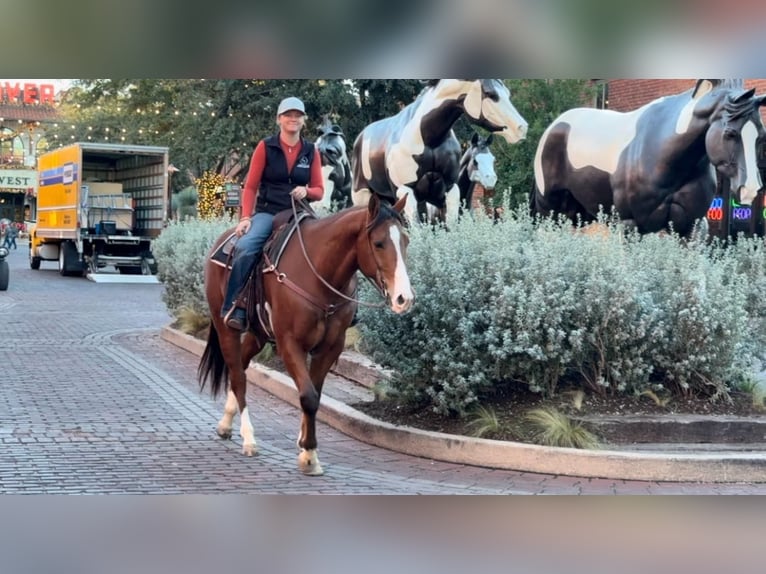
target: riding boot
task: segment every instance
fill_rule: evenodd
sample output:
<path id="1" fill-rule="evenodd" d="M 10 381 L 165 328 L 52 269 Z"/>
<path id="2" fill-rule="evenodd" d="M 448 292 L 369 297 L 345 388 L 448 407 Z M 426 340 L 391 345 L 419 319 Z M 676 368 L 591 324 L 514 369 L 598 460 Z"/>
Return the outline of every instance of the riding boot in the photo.
<path id="1" fill-rule="evenodd" d="M 234 306 L 234 305 L 246 283 L 254 264 L 259 258 L 235 257 L 232 266 L 227 286 L 225 298 L 221 311 L 221 316 L 225 319 L 225 323 L 230 327 L 241 331 L 245 330 L 247 321 L 246 312 L 243 308 Z"/>

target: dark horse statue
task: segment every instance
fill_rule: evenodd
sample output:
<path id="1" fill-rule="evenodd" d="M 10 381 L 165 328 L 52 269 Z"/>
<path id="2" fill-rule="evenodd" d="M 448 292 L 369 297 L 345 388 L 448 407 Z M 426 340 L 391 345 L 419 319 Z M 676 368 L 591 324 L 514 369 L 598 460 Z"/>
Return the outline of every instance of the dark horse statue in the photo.
<path id="1" fill-rule="evenodd" d="M 374 283 L 395 313 L 407 312 L 414 300 L 405 262 L 408 239 L 401 214 L 405 201 L 404 197 L 392 207 L 375 199 L 366 207 L 353 207 L 319 219 L 305 219 L 289 240 L 277 263 L 263 267 L 263 300 L 259 303 L 266 311 L 267 318 L 263 321 L 251 316 L 249 330 L 243 335 L 227 327 L 220 316 L 228 272 L 227 267 L 208 257 L 204 265 L 205 291 L 212 319 L 207 345 L 201 359 L 198 372 L 201 388 L 210 379 L 213 397 L 230 383 L 223 415 L 217 426 L 217 434 L 225 439 L 231 437 L 233 417 L 239 411 L 244 455 L 254 455 L 256 444 L 246 400 L 246 369 L 252 359 L 270 339 L 276 341 L 276 349 L 298 390 L 302 414 L 298 444 L 301 450 L 298 460 L 300 470 L 308 475 L 323 474 L 317 455 L 315 420 L 326 375 L 343 350 L 346 330 L 350 325 L 358 303 L 353 297 L 356 287 L 356 271 L 360 271 Z M 218 238 L 212 248 L 211 254 L 233 234 L 231 229 Z"/>
<path id="2" fill-rule="evenodd" d="M 563 113 L 545 131 L 538 145 L 534 164 L 536 187 L 529 199 L 532 214 L 562 214 L 574 221 L 593 222 L 601 208 L 608 213 L 614 207 L 622 221 L 643 233 L 672 229 L 683 237 L 690 235 L 697 220 L 705 216 L 716 190 L 715 170 L 728 179 L 735 194 L 746 185 L 748 174 L 756 174 L 754 137 L 765 132 L 758 107 L 764 105 L 764 96 L 754 96 L 754 90 L 745 90 L 741 81 L 699 80 L 694 88 L 680 94 L 660 98 L 632 112 L 626 113 L 589 108 L 577 108 Z"/>
<path id="3" fill-rule="evenodd" d="M 328 116 L 324 116 L 323 121 L 319 128 L 320 135 L 315 143 L 321 158 L 325 192 L 323 199 L 318 204 L 329 210 L 346 208 L 352 206 L 351 191 L 351 168 L 347 153 L 347 148 L 344 134 L 339 126 L 331 122 Z"/>
<path id="4" fill-rule="evenodd" d="M 481 137 L 478 133 L 474 133 L 471 139 L 471 144 L 467 149 L 460 160 L 458 176 L 458 185 L 460 192 L 460 202 L 461 210 L 471 211 L 474 190 L 477 185 L 483 187 L 485 199 L 493 196 L 497 178 L 495 170 L 495 158 L 490 149 L 493 137 L 491 133 L 485 137 Z"/>
<path id="5" fill-rule="evenodd" d="M 354 142 L 351 161 L 353 174 L 353 200 L 355 205 L 363 205 L 373 193 L 392 203 L 398 198 L 412 195 L 405 208 L 405 213 L 412 220 L 417 205 L 431 204 L 440 212 L 442 221 L 458 214 L 460 192 L 457 184 L 460 158 L 460 145 L 451 127 L 464 112 L 469 121 L 492 132 L 498 133 L 512 145 L 526 138 L 527 124 L 511 102 L 509 88 L 499 79 L 479 80 L 443 79 L 430 82 L 416 99 L 394 116 L 379 120 L 365 127 Z"/>

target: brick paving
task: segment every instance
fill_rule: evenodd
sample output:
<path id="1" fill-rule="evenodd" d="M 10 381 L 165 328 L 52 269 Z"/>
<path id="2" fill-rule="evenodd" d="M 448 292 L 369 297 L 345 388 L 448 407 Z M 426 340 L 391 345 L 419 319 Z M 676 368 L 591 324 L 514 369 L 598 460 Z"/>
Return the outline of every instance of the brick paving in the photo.
<path id="1" fill-rule="evenodd" d="M 296 468 L 299 411 L 260 389 L 251 387 L 248 395 L 260 453 L 251 459 L 241 455 L 236 420 L 234 441 L 218 440 L 214 430 L 224 404 L 199 391 L 196 379 L 197 357 L 159 338 L 161 328 L 171 322 L 161 298 L 162 285 L 98 284 L 84 279 L 59 276 L 54 262 L 44 262 L 38 272 L 28 269 L 26 243 L 10 254 L 11 275 L 9 291 L 0 292 L 0 363 L 3 381 L 0 391 L 0 493 L 135 494 L 212 493 L 335 494 L 766 494 L 766 485 L 667 483 L 567 477 L 473 467 L 412 457 L 361 443 L 318 422 L 319 454 L 326 473 L 323 477 L 304 477 Z"/>

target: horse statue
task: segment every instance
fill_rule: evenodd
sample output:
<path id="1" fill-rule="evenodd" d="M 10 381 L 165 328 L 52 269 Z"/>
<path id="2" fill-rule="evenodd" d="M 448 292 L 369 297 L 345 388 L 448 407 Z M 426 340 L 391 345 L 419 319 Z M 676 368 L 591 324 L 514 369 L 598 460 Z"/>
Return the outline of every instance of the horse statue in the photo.
<path id="1" fill-rule="evenodd" d="M 510 144 L 516 143 L 526 138 L 527 124 L 511 102 L 509 89 L 500 79 L 474 80 L 444 79 L 429 82 L 417 99 L 395 115 L 372 123 L 364 128 L 357 137 L 352 148 L 353 198 L 354 205 L 364 205 L 373 193 L 392 203 L 398 198 L 412 195 L 405 208 L 405 214 L 412 219 L 418 205 L 430 204 L 440 212 L 443 222 L 448 217 L 457 216 L 461 193 L 457 184 L 460 159 L 460 145 L 451 127 L 464 112 L 471 123 L 501 135 Z M 426 214 L 417 208 L 421 217 Z"/>
<path id="2" fill-rule="evenodd" d="M 684 238 L 692 233 L 696 221 L 705 216 L 716 190 L 716 170 L 729 180 L 734 194 L 746 183 L 748 174 L 756 174 L 754 134 L 763 134 L 764 129 L 759 109 L 764 103 L 764 96 L 754 96 L 754 89 L 744 90 L 741 80 L 698 80 L 694 88 L 682 93 L 657 99 L 634 111 L 626 113 L 590 108 L 576 108 L 563 113 L 545 131 L 537 147 L 534 165 L 536 187 L 529 196 L 531 214 L 562 214 L 575 223 L 595 221 L 600 208 L 607 212 L 614 208 L 622 221 L 643 234 L 672 229 Z M 750 122 L 755 129 L 743 129 Z"/>
<path id="3" fill-rule="evenodd" d="M 217 426 L 217 434 L 223 438 L 231 438 L 233 418 L 239 412 L 243 454 L 251 457 L 256 451 L 256 442 L 246 400 L 246 369 L 252 359 L 269 340 L 276 341 L 276 350 L 298 390 L 302 415 L 298 441 L 300 470 L 309 476 L 323 473 L 317 454 L 316 416 L 326 375 L 343 350 L 346 330 L 350 325 L 358 303 L 354 298 L 357 269 L 369 278 L 385 298 L 390 309 L 397 314 L 405 313 L 412 305 L 414 297 L 405 262 L 408 240 L 401 214 L 406 198 L 391 206 L 374 198 L 367 207 L 352 207 L 321 218 L 304 218 L 278 255 L 271 259 L 267 248 L 264 265 L 255 265 L 261 275 L 262 298 L 253 294 L 248 306 L 248 330 L 242 335 L 226 326 L 220 315 L 228 273 L 227 265 L 213 257 L 232 235 L 231 229 L 216 239 L 204 266 L 205 292 L 211 315 L 211 322 L 207 344 L 199 364 L 198 373 L 201 390 L 210 379 L 212 395 L 216 396 L 229 383 L 223 415 Z M 275 230 L 285 229 L 288 223 L 279 228 L 275 219 Z"/>
<path id="4" fill-rule="evenodd" d="M 490 198 L 494 195 L 494 191 L 497 180 L 497 175 L 495 171 L 495 158 L 489 147 L 493 140 L 492 132 L 483 139 L 478 133 L 474 133 L 471 139 L 471 144 L 464 153 L 460 161 L 458 175 L 458 185 L 460 192 L 460 209 L 471 211 L 474 190 L 477 185 L 483 187 L 484 198 Z"/>
<path id="5" fill-rule="evenodd" d="M 322 200 L 317 203 L 328 211 L 334 209 L 343 209 L 352 205 L 351 192 L 351 168 L 347 153 L 347 148 L 344 135 L 340 127 L 330 121 L 329 116 L 325 115 L 319 129 L 320 135 L 314 144 L 320 153 L 325 192 Z"/>

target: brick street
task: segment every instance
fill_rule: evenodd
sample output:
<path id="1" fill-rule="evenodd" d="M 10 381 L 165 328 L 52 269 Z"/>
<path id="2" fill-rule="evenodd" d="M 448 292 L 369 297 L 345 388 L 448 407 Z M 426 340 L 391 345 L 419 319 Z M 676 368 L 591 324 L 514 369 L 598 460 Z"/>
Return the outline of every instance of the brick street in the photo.
<path id="1" fill-rule="evenodd" d="M 241 456 L 236 418 L 234 441 L 219 440 L 214 429 L 223 409 L 222 397 L 214 402 L 207 391 L 199 393 L 196 376 L 197 357 L 161 339 L 159 330 L 171 320 L 162 301 L 162 285 L 98 284 L 83 278 L 61 277 L 54 262 L 44 262 L 38 272 L 29 269 L 26 241 L 19 241 L 19 249 L 10 253 L 10 287 L 0 294 L 0 363 L 3 381 L 0 394 L 0 493 L 143 494 L 199 493 L 390 494 L 766 494 L 766 485 L 673 483 L 588 479 L 497 470 L 433 461 L 395 453 L 356 441 L 326 425 L 318 422 L 319 454 L 326 473 L 323 477 L 303 477 L 296 465 L 299 411 L 260 389 L 251 387 L 248 400 L 260 449 L 257 457 Z"/>

